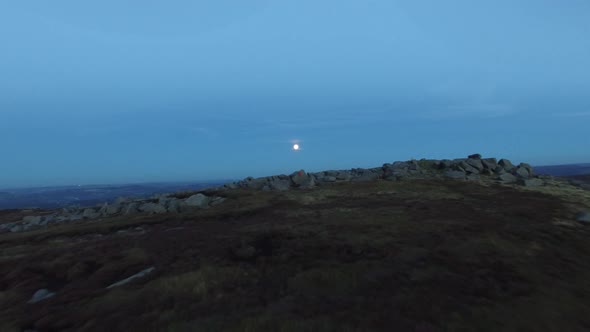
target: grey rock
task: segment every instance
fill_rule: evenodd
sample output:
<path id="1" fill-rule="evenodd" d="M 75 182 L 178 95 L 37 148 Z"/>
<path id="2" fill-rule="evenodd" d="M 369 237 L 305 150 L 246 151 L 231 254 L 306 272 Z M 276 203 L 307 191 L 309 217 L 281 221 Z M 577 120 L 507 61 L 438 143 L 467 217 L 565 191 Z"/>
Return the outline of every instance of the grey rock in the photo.
<path id="1" fill-rule="evenodd" d="M 28 303 L 36 303 L 40 301 L 44 300 L 51 297 L 55 295 L 55 293 L 48 291 L 50 290 L 44 289 L 39 289 L 39 290 L 35 292 L 31 299 L 31 300 L 28 301 Z"/>
<path id="2" fill-rule="evenodd" d="M 466 171 L 465 172 L 473 174 L 478 174 L 479 172 L 480 171 L 476 168 L 467 163 L 467 161 L 461 161 L 459 164 L 460 169 L 458 170 L 462 169 Z M 483 169 L 483 166 L 482 167 Z"/>
<path id="3" fill-rule="evenodd" d="M 268 185 L 270 190 L 281 191 L 288 191 L 291 185 L 291 181 L 288 179 L 278 179 L 271 181 Z"/>
<path id="4" fill-rule="evenodd" d="M 292 183 L 294 187 L 306 189 L 311 188 L 315 186 L 315 180 L 311 175 L 307 173 L 303 170 L 300 170 L 295 172 L 290 175 L 291 183 Z"/>
<path id="5" fill-rule="evenodd" d="M 483 162 L 479 159 L 467 159 L 465 162 L 469 165 L 473 167 L 478 170 L 478 172 L 482 171 L 484 168 Z"/>
<path id="6" fill-rule="evenodd" d="M 485 158 L 487 159 L 482 159 L 481 161 L 485 169 L 492 170 L 492 171 L 495 170 L 498 165 L 497 162 L 496 158 Z"/>
<path id="7" fill-rule="evenodd" d="M 498 180 L 503 183 L 514 183 L 517 181 L 517 177 L 509 173 L 505 173 L 498 176 L 497 179 Z"/>
<path id="8" fill-rule="evenodd" d="M 524 186 L 527 187 L 535 187 L 542 186 L 544 185 L 544 181 L 541 179 L 535 178 L 531 178 L 533 179 L 522 179 L 518 181 L 519 184 Z"/>
<path id="9" fill-rule="evenodd" d="M 510 160 L 505 159 L 501 159 L 498 163 L 504 170 L 509 172 L 516 168 L 515 167 Z"/>
<path id="10" fill-rule="evenodd" d="M 518 167 L 526 169 L 529 175 L 529 177 L 533 176 L 533 168 L 530 164 L 526 163 L 520 163 Z"/>
<path id="11" fill-rule="evenodd" d="M 237 189 L 238 187 L 238 185 L 234 182 L 235 183 L 230 183 L 224 184 L 224 188 L 231 189 Z"/>
<path id="12" fill-rule="evenodd" d="M 529 174 L 530 175 L 527 169 L 523 167 L 519 167 L 515 170 L 514 175 L 517 175 L 518 177 L 526 179 L 529 178 Z"/>
<path id="13" fill-rule="evenodd" d="M 138 208 L 139 204 L 135 202 L 132 202 L 128 204 L 122 209 L 124 215 L 130 215 L 135 214 L 139 212 Z"/>
<path id="14" fill-rule="evenodd" d="M 176 199 L 169 201 L 166 207 L 167 211 L 170 213 L 180 213 L 181 211 L 182 203 L 180 200 Z"/>
<path id="15" fill-rule="evenodd" d="M 590 212 L 578 212 L 576 216 L 576 220 L 582 222 L 590 222 Z"/>
<path id="16" fill-rule="evenodd" d="M 127 197 L 120 197 L 115 200 L 114 204 L 126 204 L 132 202 L 132 199 Z"/>
<path id="17" fill-rule="evenodd" d="M 102 205 L 98 211 L 98 214 L 101 216 L 105 216 L 107 215 L 108 205 L 109 207 L 108 203 L 106 203 Z"/>
<path id="18" fill-rule="evenodd" d="M 139 278 L 144 277 L 149 274 L 155 270 L 155 267 L 151 267 L 144 270 L 143 270 L 138 273 L 127 278 L 112 284 L 107 287 L 106 288 L 106 289 L 110 289 L 116 287 L 124 285 L 134 280 Z"/>
<path id="19" fill-rule="evenodd" d="M 27 216 L 22 219 L 22 221 L 25 223 L 32 225 L 38 225 L 43 221 L 43 217 L 39 216 Z"/>
<path id="20" fill-rule="evenodd" d="M 476 153 L 476 154 L 469 155 L 468 158 L 469 159 L 480 160 L 482 158 L 481 154 Z"/>
<path id="21" fill-rule="evenodd" d="M 84 217 L 80 214 L 77 214 L 69 216 L 68 221 L 76 221 L 84 219 L 82 218 Z"/>
<path id="22" fill-rule="evenodd" d="M 184 202 L 184 205 L 191 207 L 205 208 L 208 207 L 210 199 L 206 196 L 200 193 L 187 198 Z"/>
<path id="23" fill-rule="evenodd" d="M 336 182 L 337 180 L 338 179 L 334 176 L 326 176 L 324 177 L 323 177 L 321 181 L 324 182 L 328 182 L 328 183 L 332 182 Z"/>
<path id="24" fill-rule="evenodd" d="M 447 170 L 444 174 L 444 176 L 449 178 L 456 179 L 464 179 L 466 178 L 466 174 L 464 172 L 456 170 Z"/>
<path id="25" fill-rule="evenodd" d="M 163 206 L 159 204 L 153 203 L 144 203 L 146 204 L 142 204 L 139 208 L 140 211 L 143 212 L 151 214 L 157 214 L 166 213 L 167 209 Z"/>
<path id="26" fill-rule="evenodd" d="M 25 230 L 23 225 L 15 225 L 10 228 L 10 232 L 16 233 L 17 232 L 21 232 Z"/>
<path id="27" fill-rule="evenodd" d="M 439 169 L 445 169 L 450 168 L 453 164 L 454 163 L 450 160 L 446 159 L 439 161 Z"/>
<path id="28" fill-rule="evenodd" d="M 84 210 L 82 214 L 82 217 L 88 219 L 93 219 L 98 217 L 99 215 L 95 210 L 91 208 L 88 208 Z"/>
<path id="29" fill-rule="evenodd" d="M 105 214 L 109 216 L 112 215 L 114 215 L 120 213 L 122 209 L 122 205 L 120 204 L 115 203 L 115 204 L 108 205 L 106 209 Z"/>

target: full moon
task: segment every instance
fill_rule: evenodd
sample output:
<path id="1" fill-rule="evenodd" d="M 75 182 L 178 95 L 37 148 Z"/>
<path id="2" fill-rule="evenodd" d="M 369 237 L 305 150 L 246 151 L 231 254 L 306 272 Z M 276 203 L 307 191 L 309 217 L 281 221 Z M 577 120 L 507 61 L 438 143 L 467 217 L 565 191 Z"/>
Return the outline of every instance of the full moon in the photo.
<path id="1" fill-rule="evenodd" d="M 297 150 L 296 151 L 300 149 L 300 146 L 298 144 L 294 144 L 293 146 L 293 150 Z"/>

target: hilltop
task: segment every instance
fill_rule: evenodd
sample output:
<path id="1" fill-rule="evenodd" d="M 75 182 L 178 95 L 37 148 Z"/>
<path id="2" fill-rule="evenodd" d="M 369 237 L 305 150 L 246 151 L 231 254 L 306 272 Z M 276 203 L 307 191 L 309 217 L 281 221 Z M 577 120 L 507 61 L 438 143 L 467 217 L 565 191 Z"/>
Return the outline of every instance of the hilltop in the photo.
<path id="1" fill-rule="evenodd" d="M 307 173 L 303 171 L 255 179 L 251 178 L 205 190 L 182 192 L 71 210 L 9 210 L 0 214 L 5 233 L 0 234 L 0 331 L 150 331 L 501 331 L 587 331 L 590 327 L 590 264 L 587 258 L 590 254 L 590 191 L 559 178 L 536 175 L 529 164 L 513 165 L 509 160 L 473 156 L 451 160 L 417 160 L 390 163 L 374 168 Z"/>

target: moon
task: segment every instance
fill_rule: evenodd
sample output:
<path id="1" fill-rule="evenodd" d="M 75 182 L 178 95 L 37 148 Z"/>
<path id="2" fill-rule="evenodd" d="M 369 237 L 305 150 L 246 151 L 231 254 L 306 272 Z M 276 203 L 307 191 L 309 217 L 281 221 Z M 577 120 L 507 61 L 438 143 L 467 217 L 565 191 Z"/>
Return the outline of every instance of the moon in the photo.
<path id="1" fill-rule="evenodd" d="M 300 148 L 299 144 L 294 144 L 293 146 L 293 150 L 297 151 L 297 150 L 301 149 Z"/>

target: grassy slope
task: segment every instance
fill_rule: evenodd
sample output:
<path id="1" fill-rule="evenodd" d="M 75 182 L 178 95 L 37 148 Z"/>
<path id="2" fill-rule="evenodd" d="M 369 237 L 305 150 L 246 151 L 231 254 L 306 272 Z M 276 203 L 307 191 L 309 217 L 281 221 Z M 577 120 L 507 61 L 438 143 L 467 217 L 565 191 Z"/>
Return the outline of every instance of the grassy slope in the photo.
<path id="1" fill-rule="evenodd" d="M 451 181 L 426 181 L 394 182 L 380 181 L 372 183 L 336 184 L 308 191 L 280 193 L 231 191 L 224 205 L 190 214 L 124 218 L 52 228 L 26 233 L 0 235 L 0 331 L 13 331 L 34 327 L 41 331 L 262 331 L 374 331 L 585 331 L 590 329 L 590 227 L 573 221 L 573 214 L 579 209 L 590 209 L 590 193 L 556 181 L 551 187 L 527 189 Z M 107 292 L 103 287 L 153 265 L 157 272 L 139 281 Z M 39 287 L 58 291 L 57 296 L 35 304 L 25 303 Z M 237 248 L 255 248 L 253 257 L 238 257 Z"/>

